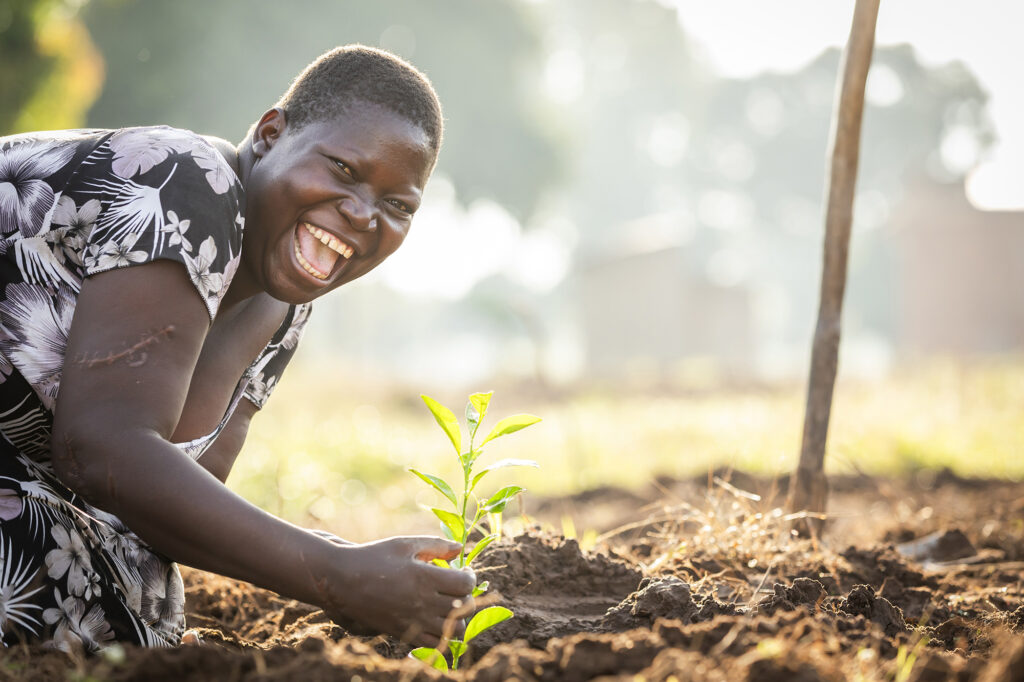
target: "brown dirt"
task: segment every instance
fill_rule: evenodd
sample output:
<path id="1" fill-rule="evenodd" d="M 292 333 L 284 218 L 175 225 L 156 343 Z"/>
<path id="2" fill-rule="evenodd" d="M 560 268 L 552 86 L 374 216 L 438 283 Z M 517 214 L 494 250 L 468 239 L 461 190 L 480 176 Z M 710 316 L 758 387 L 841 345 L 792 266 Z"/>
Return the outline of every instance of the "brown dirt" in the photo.
<path id="1" fill-rule="evenodd" d="M 786 484 L 721 473 L 719 482 L 661 480 L 648 491 L 604 490 L 573 498 L 537 501 L 537 519 L 555 524 L 569 509 L 579 528 L 592 528 L 603 536 L 595 552 L 535 526 L 522 535 L 493 544 L 478 560 L 478 574 L 490 581 L 494 597 L 517 614 L 474 641 L 459 678 L 478 680 L 907 680 L 1024 680 L 1024 484 L 962 479 L 947 473 L 925 473 L 900 481 L 858 477 L 833 479 L 828 532 L 821 541 L 792 539 L 777 508 Z M 409 648 L 391 639 L 352 636 L 317 609 L 238 582 L 195 571 L 185 571 L 189 625 L 203 636 L 204 646 L 165 650 L 117 649 L 86 659 L 24 648 L 0 652 L 0 680 L 438 680 L 446 676 L 404 656 Z"/>

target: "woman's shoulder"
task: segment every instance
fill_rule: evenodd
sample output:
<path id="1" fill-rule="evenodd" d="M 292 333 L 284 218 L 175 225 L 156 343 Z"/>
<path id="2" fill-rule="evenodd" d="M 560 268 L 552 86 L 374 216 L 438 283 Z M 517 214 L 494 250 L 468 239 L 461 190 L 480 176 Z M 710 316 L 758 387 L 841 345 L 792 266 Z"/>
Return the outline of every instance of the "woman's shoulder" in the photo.
<path id="1" fill-rule="evenodd" d="M 125 128 L 114 131 L 104 143 L 112 154 L 111 169 L 118 177 L 132 179 L 147 172 L 173 156 L 190 161 L 204 171 L 211 188 L 216 194 L 224 194 L 239 182 L 233 166 L 225 157 L 231 147 L 221 148 L 228 143 L 214 138 L 208 138 L 189 130 L 162 125 Z"/>
<path id="2" fill-rule="evenodd" d="M 216 195 L 240 190 L 234 159 L 234 150 L 227 141 L 201 135 L 189 130 L 162 125 L 109 129 L 89 128 L 65 130 L 28 132 L 0 137 L 0 175 L 30 175 L 34 178 L 47 180 L 54 190 L 61 190 L 64 183 L 79 174 L 93 175 L 104 166 L 116 179 L 133 180 L 166 161 L 186 161 L 203 174 Z"/>
<path id="3" fill-rule="evenodd" d="M 39 145 L 44 144 L 54 146 L 80 144 L 84 142 L 94 141 L 98 142 L 115 131 L 107 129 L 89 128 L 78 129 L 24 132 L 0 137 L 0 151 L 5 151 L 23 144 Z"/>

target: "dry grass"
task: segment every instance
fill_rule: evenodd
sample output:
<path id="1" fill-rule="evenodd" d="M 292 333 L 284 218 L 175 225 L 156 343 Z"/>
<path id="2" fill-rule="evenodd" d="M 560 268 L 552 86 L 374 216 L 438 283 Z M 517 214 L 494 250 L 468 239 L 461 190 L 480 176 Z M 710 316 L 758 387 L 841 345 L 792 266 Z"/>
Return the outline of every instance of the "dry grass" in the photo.
<path id="1" fill-rule="evenodd" d="M 433 494 L 404 471 L 409 465 L 448 478 L 455 472 L 449 444 L 413 390 L 387 391 L 324 381 L 317 366 L 293 367 L 264 412 L 255 419 L 249 441 L 228 484 L 254 502 L 295 522 L 342 530 L 355 541 L 398 531 L 434 531 L 434 524 L 416 505 L 436 502 Z M 802 424 L 802 386 L 693 392 L 682 390 L 651 395 L 582 391 L 560 399 L 538 399 L 498 388 L 491 408 L 499 416 L 525 410 L 544 417 L 542 424 L 488 447 L 483 462 L 503 457 L 528 457 L 540 461 L 541 469 L 495 473 L 491 485 L 522 484 L 536 495 L 562 495 L 606 484 L 634 487 L 649 483 L 655 475 L 690 476 L 720 465 L 773 476 L 793 468 Z M 874 474 L 897 474 L 922 468 L 949 468 L 962 475 L 1024 478 L 1024 360 L 973 364 L 938 363 L 900 372 L 881 382 L 842 381 L 837 388 L 827 462 L 832 472 L 859 470 Z M 447 404 L 458 407 L 465 399 L 466 392 L 422 388 Z"/>

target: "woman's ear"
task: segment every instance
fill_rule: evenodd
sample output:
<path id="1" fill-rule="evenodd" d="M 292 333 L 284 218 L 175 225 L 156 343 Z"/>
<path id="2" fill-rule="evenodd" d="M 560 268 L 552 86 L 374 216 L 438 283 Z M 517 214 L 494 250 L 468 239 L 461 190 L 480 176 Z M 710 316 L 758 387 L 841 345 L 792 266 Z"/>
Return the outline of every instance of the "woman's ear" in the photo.
<path id="1" fill-rule="evenodd" d="M 251 143 L 255 157 L 262 157 L 270 150 L 284 131 L 286 124 L 286 113 L 280 108 L 276 107 L 267 111 L 263 114 L 253 130 Z"/>

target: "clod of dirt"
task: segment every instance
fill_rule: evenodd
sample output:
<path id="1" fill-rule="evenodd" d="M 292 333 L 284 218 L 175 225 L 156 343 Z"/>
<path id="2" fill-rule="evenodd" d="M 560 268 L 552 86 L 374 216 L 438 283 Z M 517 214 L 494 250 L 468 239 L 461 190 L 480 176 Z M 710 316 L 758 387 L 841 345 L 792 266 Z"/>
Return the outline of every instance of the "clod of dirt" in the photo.
<path id="1" fill-rule="evenodd" d="M 1017 631 L 1024 631 L 1024 605 L 1017 608 L 1008 615 L 1007 620 L 1011 628 Z"/>
<path id="2" fill-rule="evenodd" d="M 937 579 L 925 575 L 915 568 L 907 565 L 907 559 L 890 547 L 862 549 L 851 546 L 839 554 L 849 564 L 849 570 L 840 570 L 840 577 L 843 586 L 865 584 L 879 590 L 887 578 L 897 578 L 905 587 L 928 587 L 934 589 L 938 587 Z"/>
<path id="3" fill-rule="evenodd" d="M 877 596 L 870 585 L 856 585 L 838 607 L 839 611 L 852 615 L 861 615 L 880 626 L 887 636 L 892 637 L 909 629 L 900 610 L 885 598 Z"/>
<path id="4" fill-rule="evenodd" d="M 824 587 L 818 580 L 802 577 L 794 579 L 791 588 L 777 582 L 773 587 L 774 594 L 763 599 L 757 606 L 757 612 L 769 615 L 778 610 L 795 610 L 802 606 L 813 613 L 826 596 L 826 591 Z"/>
<path id="5" fill-rule="evenodd" d="M 943 531 L 938 531 L 918 539 L 900 544 L 896 546 L 896 551 L 908 558 L 920 562 L 936 562 L 949 561 L 974 556 L 977 552 L 974 546 L 962 531 L 958 529 L 950 529 Z"/>
<path id="6" fill-rule="evenodd" d="M 646 578 L 641 582 L 637 591 L 631 594 L 619 604 L 608 610 L 603 624 L 610 630 L 625 630 L 633 627 L 650 626 L 659 618 L 668 618 L 680 620 L 684 623 L 692 622 L 699 607 L 694 602 L 689 585 L 673 575 L 659 578 Z"/>
<path id="7" fill-rule="evenodd" d="M 490 581 L 492 589 L 499 591 L 505 598 L 513 600 L 520 595 L 536 595 L 591 596 L 595 594 L 628 594 L 640 581 L 641 573 L 616 556 L 582 552 L 576 540 L 532 530 L 512 539 L 493 543 L 476 560 L 475 567 L 479 576 Z"/>
<path id="8" fill-rule="evenodd" d="M 580 682 L 604 675 L 636 673 L 649 665 L 664 646 L 664 642 L 652 632 L 634 632 L 626 634 L 593 634 L 585 633 L 551 643 L 548 650 L 557 662 L 558 675 L 554 678 L 566 682 Z"/>
<path id="9" fill-rule="evenodd" d="M 606 630 L 602 623 L 605 613 L 633 591 L 641 579 L 641 572 L 613 555 L 583 552 L 575 540 L 532 530 L 519 536 L 494 543 L 482 553 L 475 564 L 478 578 L 490 580 L 493 594 L 500 594 L 504 604 L 514 611 L 515 617 L 483 633 L 472 642 L 472 656 L 479 656 L 498 643 L 520 638 L 535 648 L 544 648 L 549 640 L 581 632 Z"/>
<path id="10" fill-rule="evenodd" d="M 733 605 L 717 602 L 710 596 L 694 599 L 689 584 L 674 576 L 664 576 L 653 578 L 645 578 L 640 584 L 636 592 L 631 594 L 619 604 L 608 610 L 601 624 L 602 628 L 609 631 L 621 631 L 632 628 L 649 627 L 662 618 L 677 620 L 685 624 L 709 620 L 718 615 L 734 615 L 738 610 Z"/>
<path id="11" fill-rule="evenodd" d="M 956 616 L 943 622 L 931 630 L 932 643 L 950 650 L 958 648 L 973 648 L 977 646 L 980 633 L 978 628 L 965 618 Z"/>
<path id="12" fill-rule="evenodd" d="M 915 624 L 926 618 L 932 621 L 936 616 L 945 617 L 945 610 L 936 608 L 932 602 L 934 592 L 924 588 L 907 588 L 896 578 L 886 578 L 878 594 L 886 599 L 901 610 L 906 620 Z"/>

